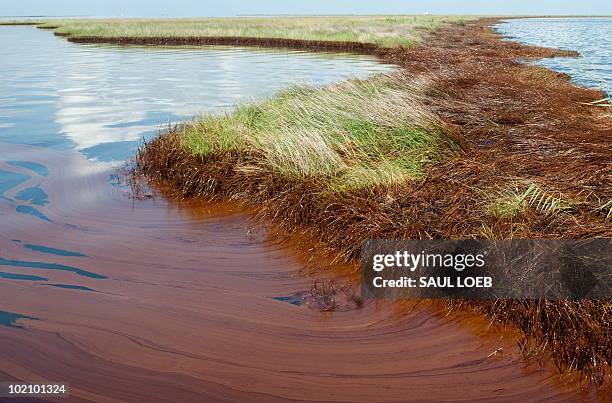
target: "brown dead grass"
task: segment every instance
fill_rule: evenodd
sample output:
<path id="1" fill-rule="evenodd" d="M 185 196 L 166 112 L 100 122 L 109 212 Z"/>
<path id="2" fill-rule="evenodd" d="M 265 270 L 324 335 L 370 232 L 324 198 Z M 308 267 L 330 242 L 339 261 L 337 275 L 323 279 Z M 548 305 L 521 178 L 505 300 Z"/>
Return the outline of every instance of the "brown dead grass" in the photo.
<path id="1" fill-rule="evenodd" d="M 257 157 L 246 153 L 230 152 L 201 157 L 190 154 L 180 144 L 181 126 L 173 128 L 143 147 L 137 157 L 137 170 L 152 179 L 172 185 L 180 197 L 232 198 L 257 206 L 259 218 L 272 220 L 289 230 L 303 232 L 345 260 L 357 259 L 362 240 L 370 238 L 592 238 L 612 236 L 612 224 L 601 206 L 612 199 L 611 143 L 612 121 L 599 110 L 583 104 L 603 98 L 602 93 L 573 86 L 566 76 L 516 62 L 516 58 L 536 58 L 570 54 L 562 51 L 530 47 L 502 41 L 488 27 L 493 20 L 482 20 L 464 26 L 451 26 L 431 35 L 424 45 L 408 52 L 403 48 L 367 51 L 406 68 L 406 74 L 435 77 L 435 86 L 428 95 L 428 106 L 446 125 L 461 145 L 462 151 L 429 168 L 423 179 L 389 187 L 378 187 L 339 193 L 321 192 L 317 182 L 309 179 L 289 180 L 265 170 L 241 170 L 236 167 L 257 164 Z M 612 349 L 612 301 L 463 301 L 456 305 L 487 314 L 494 321 L 521 329 L 525 337 L 521 342 L 527 355 L 549 351 L 560 370 L 578 369 L 591 381 L 599 385 L 609 380 Z M 545 192 L 571 202 L 571 208 L 551 213 L 528 205 L 509 215 L 493 214 L 491 208 L 501 191 L 516 189 L 520 193 L 533 184 Z"/>

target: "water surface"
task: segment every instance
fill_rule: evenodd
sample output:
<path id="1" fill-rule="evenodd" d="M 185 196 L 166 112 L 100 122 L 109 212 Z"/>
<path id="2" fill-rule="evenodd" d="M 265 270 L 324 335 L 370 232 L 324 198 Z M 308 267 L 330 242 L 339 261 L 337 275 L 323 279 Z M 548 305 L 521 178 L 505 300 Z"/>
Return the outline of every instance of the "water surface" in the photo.
<path id="1" fill-rule="evenodd" d="M 576 83 L 588 87 L 594 87 L 602 89 L 610 93 L 612 92 L 612 17 L 605 18 L 552 18 L 516 19 L 508 20 L 496 26 L 497 30 L 509 39 L 532 45 L 578 51 L 582 55 L 577 58 L 556 58 L 539 60 L 537 64 L 570 75 Z"/>
<path id="2" fill-rule="evenodd" d="M 334 265 L 327 259 L 315 260 L 303 241 L 285 237 L 271 227 L 252 221 L 252 212 L 236 205 L 154 198 L 131 201 L 122 187 L 113 185 L 114 166 L 102 161 L 120 160 L 131 154 L 141 137 L 150 138 L 160 125 L 185 119 L 200 111 L 216 111 L 251 98 L 267 96 L 295 82 L 322 84 L 356 75 L 362 77 L 391 68 L 366 57 L 228 48 L 163 49 L 73 44 L 31 27 L 0 27 L 0 263 L 0 379 L 69 381 L 72 396 L 83 400 L 160 401 L 368 401 L 391 400 L 527 400 L 532 398 L 567 400 L 577 393 L 557 386 L 547 369 L 523 364 L 512 339 L 469 317 L 450 322 L 441 307 L 368 302 L 337 311 L 321 313 L 305 297 L 315 281 L 331 279 L 340 285 L 357 282 L 354 265 Z"/>
<path id="3" fill-rule="evenodd" d="M 395 68 L 380 63 L 370 57 L 341 54 L 316 54 L 294 51 L 259 50 L 227 47 L 125 47 L 109 45 L 77 45 L 54 37 L 51 32 L 28 27 L 0 27 L 0 140 L 65 150 L 74 148 L 93 160 L 122 160 L 131 154 L 143 138 L 150 138 L 164 125 L 189 119 L 200 112 L 215 112 L 255 98 L 267 97 L 291 85 L 302 83 L 320 85 L 352 77 L 364 78 L 374 73 L 390 71 Z"/>

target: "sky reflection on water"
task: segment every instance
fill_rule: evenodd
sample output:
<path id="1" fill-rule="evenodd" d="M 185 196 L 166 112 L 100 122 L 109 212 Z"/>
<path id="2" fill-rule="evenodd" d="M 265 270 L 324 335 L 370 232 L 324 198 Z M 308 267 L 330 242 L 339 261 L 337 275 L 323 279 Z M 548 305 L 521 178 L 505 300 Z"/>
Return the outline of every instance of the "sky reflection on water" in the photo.
<path id="1" fill-rule="evenodd" d="M 584 86 L 601 88 L 610 94 L 612 90 L 612 18 L 602 18 L 557 18 L 535 19 L 521 19 L 509 20 L 496 26 L 497 30 L 509 39 L 533 45 L 578 51 L 582 56 L 578 58 L 556 58 L 539 60 L 536 64 L 570 75 L 576 83 Z"/>
<path id="2" fill-rule="evenodd" d="M 107 45 L 77 45 L 32 27 L 0 27 L 0 72 L 0 141 L 80 151 L 89 158 L 105 161 L 126 159 L 145 138 L 151 138 L 162 126 L 189 119 L 200 112 L 214 112 L 257 97 L 267 97 L 284 88 L 297 83 L 325 84 L 351 77 L 364 78 L 374 73 L 393 70 L 392 66 L 380 64 L 371 57 L 225 47 L 187 48 L 122 47 Z"/>

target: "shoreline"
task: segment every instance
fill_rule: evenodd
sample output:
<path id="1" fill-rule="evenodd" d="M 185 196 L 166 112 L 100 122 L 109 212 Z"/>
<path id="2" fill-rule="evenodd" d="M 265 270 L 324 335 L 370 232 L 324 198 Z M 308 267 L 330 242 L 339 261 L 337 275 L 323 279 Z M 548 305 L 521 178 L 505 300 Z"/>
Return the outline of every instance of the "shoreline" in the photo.
<path id="1" fill-rule="evenodd" d="M 429 106 L 445 123 L 461 145 L 460 154 L 432 166 L 424 180 L 394 189 L 375 188 L 322 199 L 315 182 L 285 181 L 268 173 L 256 175 L 236 171 L 237 155 L 220 155 L 205 159 L 193 157 L 177 143 L 180 126 L 145 145 L 136 159 L 140 174 L 172 185 L 182 197 L 231 198 L 259 206 L 259 218 L 272 220 L 288 230 L 307 233 L 345 261 L 358 257 L 360 240 L 376 236 L 437 238 L 484 236 L 477 228 L 485 222 L 492 237 L 524 236 L 561 238 L 566 237 L 611 237 L 610 223 L 598 210 L 602 201 L 611 200 L 605 168 L 606 132 L 610 126 L 594 109 L 578 104 L 595 100 L 600 92 L 574 86 L 565 75 L 542 68 L 518 63 L 515 59 L 578 55 L 574 52 L 538 48 L 501 40 L 501 35 L 491 29 L 492 24 L 502 19 L 482 19 L 464 26 L 450 26 L 430 35 L 414 48 L 382 48 L 373 44 L 256 38 L 183 38 L 181 43 L 168 43 L 179 39 L 156 38 L 112 38 L 119 44 L 256 45 L 262 47 L 298 47 L 303 50 L 364 52 L 400 66 L 408 75 L 431 74 L 436 75 L 435 102 Z M 560 370 L 581 369 L 588 379 L 600 385 L 609 374 L 610 341 L 598 331 L 609 329 L 609 322 L 594 324 L 580 323 L 585 313 L 611 315 L 607 302 L 588 302 L 587 306 L 563 308 L 563 303 L 533 303 L 513 301 L 474 303 L 465 301 L 461 305 L 518 328 L 525 334 L 526 353 L 541 351 L 547 343 Z M 569 216 L 528 209 L 518 217 L 483 219 L 481 191 L 507 187 L 512 178 L 531 181 L 550 191 L 579 200 Z M 66 37 L 70 41 L 84 43 L 109 43 L 109 38 L 82 38 Z M 576 336 L 587 337 L 585 345 L 571 346 Z M 570 333 L 559 325 L 578 324 Z M 568 163 L 574 172 L 561 172 Z M 567 322 L 559 321 L 559 314 L 566 315 Z M 523 99 L 525 95 L 534 96 L 532 101 Z M 545 313 L 540 317 L 534 316 L 536 311 Z M 589 133 L 584 142 L 579 136 Z M 548 153 L 537 153 L 541 147 Z"/>
<path id="2" fill-rule="evenodd" d="M 478 227 L 479 210 L 478 189 L 502 187 L 499 178 L 530 177 L 524 173 L 540 172 L 538 183 L 556 184 L 558 192 L 575 197 L 585 191 L 580 185 L 604 184 L 601 194 L 581 200 L 580 207 L 569 216 L 538 211 L 524 211 L 520 217 L 485 219 L 493 238 L 518 237 L 611 237 L 612 228 L 606 218 L 597 213 L 598 201 L 610 199 L 609 177 L 605 173 L 607 122 L 600 122 L 597 111 L 575 105 L 601 98 L 600 92 L 574 86 L 568 76 L 542 68 L 519 63 L 517 59 L 578 55 L 574 52 L 533 47 L 503 40 L 491 27 L 497 20 L 480 20 L 465 29 L 455 26 L 444 28 L 422 42 L 433 46 L 386 53 L 382 60 L 400 65 L 411 74 L 430 74 L 428 59 L 439 62 L 437 74 L 443 75 L 441 93 L 454 95 L 461 102 L 456 104 L 446 95 L 439 96 L 447 103 L 433 103 L 432 108 L 445 122 L 459 140 L 462 150 L 459 156 L 433 167 L 425 180 L 394 191 L 392 204 L 388 204 L 389 189 L 369 189 L 333 197 L 321 197 L 314 182 L 304 181 L 298 183 L 265 174 L 260 175 L 242 174 L 234 170 L 238 163 L 235 156 L 222 154 L 200 159 L 181 149 L 174 136 L 180 135 L 180 126 L 145 145 L 137 159 L 138 171 L 150 178 L 171 183 L 180 197 L 230 198 L 259 206 L 259 219 L 275 221 L 286 229 L 305 233 L 345 261 L 357 258 L 361 241 L 368 238 L 455 238 L 484 236 L 464 227 Z M 539 354 L 547 348 L 560 372 L 578 370 L 596 385 L 604 384 L 609 374 L 611 342 L 606 335 L 610 322 L 610 304 L 605 301 L 574 302 L 464 301 L 452 305 L 485 314 L 495 321 L 518 328 L 525 335 L 520 342 L 526 355 Z M 590 141 L 599 139 L 598 146 L 570 155 L 572 164 L 582 161 L 582 167 L 575 169 L 573 179 L 560 182 L 558 176 L 565 173 L 560 162 L 536 153 L 534 162 L 521 144 L 513 151 L 513 137 L 506 146 L 488 144 L 489 140 L 515 131 L 528 120 L 524 118 L 547 104 L 529 101 L 529 110 L 497 110 L 484 105 L 501 92 L 512 92 L 521 101 L 523 91 L 533 92 L 537 85 L 544 87 L 541 96 L 549 101 L 554 94 L 559 109 L 572 110 L 565 116 L 581 116 L 582 124 L 589 115 L 593 119 L 574 128 L 565 126 L 563 139 L 568 145 L 586 130 L 595 129 Z M 473 69 L 475 65 L 483 70 L 484 59 L 492 72 L 503 72 L 505 80 L 486 86 L 487 93 L 475 99 L 471 89 L 480 85 L 476 77 L 487 73 Z M 525 136 L 550 149 L 550 141 L 542 141 L 538 132 L 527 131 L 523 125 Z M 516 73 L 529 75 L 523 82 L 516 82 Z M 521 221 L 527 221 L 526 230 L 516 229 Z M 453 69 L 459 66 L 465 72 L 457 77 Z M 590 171 L 599 172 L 599 177 L 584 177 Z M 490 124 L 482 116 L 483 108 L 490 119 Z M 469 138 L 468 134 L 480 134 L 481 139 Z M 471 189 L 466 186 L 471 181 L 479 183 Z M 454 48 L 445 44 L 449 39 L 455 44 Z M 397 194 L 404 194 L 404 200 L 398 200 Z M 572 218 L 577 225 L 570 227 Z"/>

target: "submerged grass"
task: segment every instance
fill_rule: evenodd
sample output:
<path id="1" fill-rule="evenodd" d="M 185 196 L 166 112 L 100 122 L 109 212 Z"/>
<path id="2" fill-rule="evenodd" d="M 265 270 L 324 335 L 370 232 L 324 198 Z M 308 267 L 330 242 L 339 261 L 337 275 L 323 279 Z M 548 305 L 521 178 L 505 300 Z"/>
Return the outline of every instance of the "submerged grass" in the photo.
<path id="1" fill-rule="evenodd" d="M 297 40 L 370 43 L 385 47 L 402 46 L 411 46 L 418 40 L 423 32 L 431 31 L 447 23 L 463 24 L 471 17 L 451 16 L 419 16 L 402 15 L 398 16 L 358 16 L 272 17 L 211 18 L 203 19 L 77 19 L 46 20 L 39 26 L 55 28 L 57 33 L 76 37 L 135 38 L 235 37 L 254 38 L 277 38 Z"/>
<path id="2" fill-rule="evenodd" d="M 181 127 L 181 145 L 193 155 L 205 158 L 220 153 L 241 153 L 251 156 L 248 162 L 237 168 L 243 170 L 254 169 L 272 172 L 289 180 L 315 179 L 325 189 L 336 191 L 402 184 L 406 180 L 422 178 L 425 165 L 441 160 L 442 156 L 456 150 L 457 146 L 443 130 L 443 125 L 424 105 L 425 95 L 431 87 L 430 79 L 422 77 L 415 79 L 399 72 L 364 80 L 351 80 L 321 88 L 307 87 L 296 87 L 285 91 L 276 97 L 260 103 L 240 106 L 221 116 L 205 115 Z"/>

